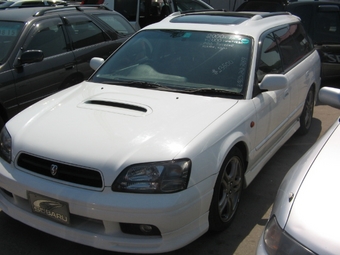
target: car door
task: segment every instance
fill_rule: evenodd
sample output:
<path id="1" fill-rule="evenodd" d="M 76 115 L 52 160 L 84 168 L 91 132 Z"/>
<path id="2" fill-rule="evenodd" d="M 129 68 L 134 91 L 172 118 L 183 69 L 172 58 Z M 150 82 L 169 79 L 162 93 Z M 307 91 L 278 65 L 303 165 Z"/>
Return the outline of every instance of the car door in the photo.
<path id="1" fill-rule="evenodd" d="M 287 125 L 288 115 L 289 117 L 290 99 L 290 87 L 287 88 L 273 91 L 263 91 L 254 96 L 253 100 L 256 110 L 257 117 L 255 145 L 255 156 L 257 159 L 263 156 L 275 143 L 283 134 Z M 265 75 L 270 74 L 283 74 L 283 65 L 279 50 L 277 41 L 274 33 L 272 32 L 264 36 L 259 47 L 259 57 L 257 65 L 255 81 L 255 88 L 258 82 L 260 83 Z"/>
<path id="2" fill-rule="evenodd" d="M 289 121 L 293 121 L 298 117 L 305 102 L 306 96 L 312 82 L 311 78 L 314 77 L 314 67 L 311 62 L 304 61 L 305 57 L 313 50 L 313 46 L 312 42 L 308 37 L 301 24 L 291 24 L 274 32 L 278 44 L 282 59 L 284 72 L 288 80 L 289 84 L 290 103 L 288 108 L 289 110 Z"/>
<path id="3" fill-rule="evenodd" d="M 77 72 L 76 66 L 74 60 L 74 56 L 68 45 L 64 36 L 65 32 L 60 18 L 54 17 L 55 18 L 43 19 L 34 23 L 21 50 L 18 54 L 18 59 L 23 52 L 30 50 L 42 50 L 44 57 L 42 61 L 20 65 L 19 62 L 15 64 L 16 66 L 14 73 L 16 84 L 17 101 L 19 106 L 18 109 L 21 110 L 41 99 L 59 90 L 66 79 Z"/>

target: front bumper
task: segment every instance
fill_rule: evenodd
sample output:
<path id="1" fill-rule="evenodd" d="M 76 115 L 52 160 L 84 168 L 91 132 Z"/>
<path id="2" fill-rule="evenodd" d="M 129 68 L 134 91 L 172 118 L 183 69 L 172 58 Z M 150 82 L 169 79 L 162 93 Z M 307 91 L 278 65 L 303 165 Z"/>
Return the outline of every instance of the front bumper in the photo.
<path id="1" fill-rule="evenodd" d="M 89 190 L 57 182 L 21 171 L 1 160 L 0 165 L 0 208 L 11 217 L 32 227 L 67 240 L 102 249 L 120 252 L 139 253 L 157 253 L 171 251 L 182 247 L 196 239 L 208 230 L 208 214 L 215 178 L 212 176 L 200 183 L 181 192 L 169 194 L 138 194 L 113 192 L 109 186 L 100 191 Z M 69 225 L 65 225 L 40 216 L 33 213 L 26 192 L 33 192 L 54 199 L 68 203 L 71 221 Z M 156 226 L 160 231 L 160 235 L 148 236 L 124 233 L 121 229 L 120 223 L 137 224 L 146 224 Z"/>
<path id="2" fill-rule="evenodd" d="M 256 255 L 268 255 L 268 253 L 266 252 L 264 240 L 263 237 L 264 239 L 264 233 L 262 232 L 261 236 L 258 242 L 256 253 Z"/>

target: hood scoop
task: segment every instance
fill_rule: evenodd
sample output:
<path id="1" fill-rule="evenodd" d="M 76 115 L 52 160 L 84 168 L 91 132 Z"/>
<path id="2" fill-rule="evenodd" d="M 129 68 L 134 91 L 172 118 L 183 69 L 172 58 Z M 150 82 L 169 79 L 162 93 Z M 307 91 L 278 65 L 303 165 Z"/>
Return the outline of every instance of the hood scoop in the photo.
<path id="1" fill-rule="evenodd" d="M 87 104 L 99 105 L 106 106 L 115 107 L 125 109 L 133 110 L 143 112 L 147 112 L 147 109 L 143 107 L 135 105 L 118 102 L 105 101 L 97 100 L 90 100 L 85 102 Z"/>
<path id="2" fill-rule="evenodd" d="M 145 116 L 151 113 L 152 111 L 150 107 L 143 105 L 140 104 L 123 101 L 108 99 L 90 99 L 80 104 L 78 107 L 83 108 L 95 110 L 104 111 L 120 114 L 135 116 Z"/>

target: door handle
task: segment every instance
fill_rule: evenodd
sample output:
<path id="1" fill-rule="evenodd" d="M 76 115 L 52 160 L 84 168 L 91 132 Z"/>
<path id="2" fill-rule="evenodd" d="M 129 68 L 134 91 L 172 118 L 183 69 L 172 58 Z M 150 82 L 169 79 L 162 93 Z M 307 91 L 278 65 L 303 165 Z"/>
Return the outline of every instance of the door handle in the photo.
<path id="1" fill-rule="evenodd" d="M 289 94 L 289 89 L 288 89 L 284 91 L 284 98 L 286 98 Z"/>
<path id="2" fill-rule="evenodd" d="M 69 63 L 64 65 L 65 70 L 69 70 L 75 68 L 75 63 Z"/>

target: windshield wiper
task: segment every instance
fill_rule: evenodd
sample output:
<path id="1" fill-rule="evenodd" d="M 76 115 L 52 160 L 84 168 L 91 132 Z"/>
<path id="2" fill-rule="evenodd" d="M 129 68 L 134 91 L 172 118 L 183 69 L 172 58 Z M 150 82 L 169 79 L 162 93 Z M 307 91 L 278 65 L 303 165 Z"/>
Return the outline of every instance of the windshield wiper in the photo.
<path id="1" fill-rule="evenodd" d="M 109 80 L 101 82 L 103 83 L 117 85 L 128 86 L 140 88 L 148 88 L 161 90 L 175 92 L 191 94 L 203 95 L 208 96 L 214 96 L 235 97 L 242 98 L 245 96 L 241 93 L 236 92 L 220 89 L 209 88 L 193 89 L 178 89 L 165 86 L 158 83 L 142 81 L 133 81 L 129 80 L 125 81 L 119 80 L 113 80 L 107 81 Z"/>
<path id="2" fill-rule="evenodd" d="M 114 84 L 121 85 L 127 85 L 140 88 L 154 88 L 165 87 L 157 83 L 154 83 L 142 81 L 116 81 L 118 82 L 113 82 Z"/>
<path id="3" fill-rule="evenodd" d="M 162 85 L 158 83 L 141 81 L 127 81 L 115 80 L 113 81 L 104 81 L 103 83 L 111 84 L 116 85 L 130 86 L 140 88 L 147 88 L 158 89 L 167 91 L 171 91 L 178 92 L 183 90 L 179 90 L 175 89 Z"/>
<path id="4" fill-rule="evenodd" d="M 241 93 L 235 92 L 221 89 L 207 88 L 201 88 L 203 89 L 187 90 L 186 91 L 187 93 L 194 94 L 204 95 L 215 96 L 222 96 L 220 95 L 227 96 L 231 96 L 243 98 L 245 96 Z"/>

